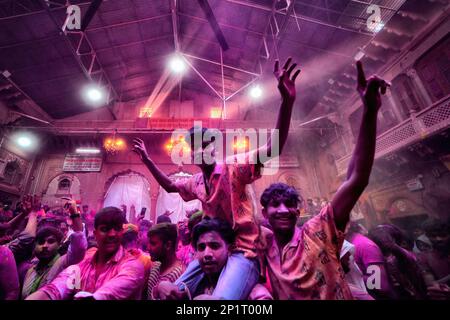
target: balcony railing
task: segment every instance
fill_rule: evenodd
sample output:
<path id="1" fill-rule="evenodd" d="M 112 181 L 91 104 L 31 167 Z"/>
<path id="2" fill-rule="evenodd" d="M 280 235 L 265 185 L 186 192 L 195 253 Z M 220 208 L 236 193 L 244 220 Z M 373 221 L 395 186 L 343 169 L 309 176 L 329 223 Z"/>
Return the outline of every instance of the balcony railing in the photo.
<path id="1" fill-rule="evenodd" d="M 398 125 L 388 130 L 377 137 L 375 156 L 376 159 L 393 152 L 399 149 L 414 143 L 445 129 L 450 127 L 450 95 L 447 96 L 429 107 L 415 114 L 412 114 L 410 118 L 404 121 Z M 349 154 L 335 161 L 339 175 L 345 175 L 351 155 Z"/>

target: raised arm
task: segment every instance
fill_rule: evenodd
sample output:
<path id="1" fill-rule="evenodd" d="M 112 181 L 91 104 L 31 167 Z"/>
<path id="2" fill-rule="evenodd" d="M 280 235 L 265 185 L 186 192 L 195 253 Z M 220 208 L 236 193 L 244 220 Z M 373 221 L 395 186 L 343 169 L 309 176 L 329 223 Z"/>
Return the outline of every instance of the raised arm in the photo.
<path id="1" fill-rule="evenodd" d="M 36 195 L 32 196 L 25 196 L 23 202 L 25 211 L 29 213 L 28 217 L 28 221 L 26 226 L 24 230 L 24 232 L 33 237 L 35 237 L 36 236 L 37 226 L 38 221 L 37 220 L 41 206 L 40 198 Z"/>
<path id="2" fill-rule="evenodd" d="M 136 138 L 133 141 L 133 151 L 139 154 L 143 162 L 152 174 L 157 181 L 165 191 L 170 193 L 173 192 L 180 192 L 176 186 L 168 177 L 165 173 L 163 173 L 149 157 L 146 149 L 145 144 L 142 139 Z"/>
<path id="3" fill-rule="evenodd" d="M 40 199 L 36 196 L 33 197 L 28 195 L 26 197 L 25 195 L 23 200 L 25 213 L 28 214 L 28 219 L 27 224 L 25 228 L 16 238 L 11 241 L 6 245 L 13 253 L 17 264 L 19 264 L 25 260 L 29 258 L 34 247 L 34 239 L 36 235 L 37 225 L 38 211 L 40 208 Z"/>
<path id="4" fill-rule="evenodd" d="M 137 224 L 138 218 L 136 216 L 136 210 L 134 205 L 133 203 L 130 207 L 130 218 L 129 223 L 133 224 Z"/>
<path id="5" fill-rule="evenodd" d="M 86 237 L 85 232 L 83 232 L 83 226 L 81 217 L 77 210 L 76 202 L 73 200 L 71 200 L 69 210 L 70 214 L 70 218 L 72 221 L 72 228 L 74 232 L 71 235 L 70 241 L 68 249 L 66 256 L 64 268 L 68 267 L 70 265 L 76 264 L 80 262 L 84 257 L 88 245 Z"/>
<path id="6" fill-rule="evenodd" d="M 16 229 L 17 227 L 27 215 L 27 212 L 23 211 L 22 211 L 15 217 L 9 221 L 4 224 L 3 227 L 5 229 Z"/>
<path id="7" fill-rule="evenodd" d="M 267 150 L 260 150 L 260 154 L 267 155 L 271 157 L 281 155 L 288 136 L 293 106 L 296 96 L 295 81 L 301 70 L 297 70 L 291 78 L 292 73 L 298 64 L 294 63 L 291 66 L 292 59 L 289 57 L 280 71 L 279 66 L 279 61 L 276 60 L 274 68 L 274 74 L 278 81 L 278 89 L 282 98 L 282 102 L 279 111 L 275 129 L 278 130 L 279 136 L 278 134 L 279 154 L 277 155 L 272 155 L 272 140 L 276 137 L 272 134 L 264 148 Z M 260 163 L 268 159 L 259 158 Z"/>
<path id="8" fill-rule="evenodd" d="M 350 213 L 360 196 L 368 184 L 374 160 L 375 150 L 377 117 L 379 109 L 381 106 L 381 98 L 380 91 L 384 95 L 388 84 L 383 80 L 373 75 L 369 80 L 366 80 L 361 62 L 357 61 L 358 82 L 357 89 L 363 103 L 363 115 L 355 148 L 348 168 L 346 181 L 340 187 L 331 202 L 333 209 L 335 222 L 338 229 L 344 231 L 349 219 Z"/>

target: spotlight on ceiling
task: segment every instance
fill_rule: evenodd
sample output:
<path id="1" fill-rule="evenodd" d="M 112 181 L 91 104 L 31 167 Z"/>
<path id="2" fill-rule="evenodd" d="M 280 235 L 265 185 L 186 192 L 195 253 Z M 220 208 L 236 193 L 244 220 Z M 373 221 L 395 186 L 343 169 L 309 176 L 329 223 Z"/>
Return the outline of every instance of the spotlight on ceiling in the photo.
<path id="1" fill-rule="evenodd" d="M 22 147 L 27 148 L 31 146 L 32 144 L 32 142 L 30 138 L 26 136 L 20 136 L 17 140 L 17 144 Z"/>
<path id="2" fill-rule="evenodd" d="M 183 73 L 185 71 L 186 67 L 186 65 L 182 58 L 180 56 L 176 55 L 177 56 L 173 56 L 169 62 L 169 66 L 172 71 L 173 72 L 179 74 Z"/>
<path id="3" fill-rule="evenodd" d="M 258 84 L 250 89 L 250 95 L 253 99 L 257 99 L 261 98 L 263 93 L 262 89 Z"/>
<path id="4" fill-rule="evenodd" d="M 87 103 L 91 104 L 92 105 L 100 105 L 105 102 L 105 97 L 104 90 L 100 87 L 96 85 L 89 85 L 83 88 L 83 95 Z"/>

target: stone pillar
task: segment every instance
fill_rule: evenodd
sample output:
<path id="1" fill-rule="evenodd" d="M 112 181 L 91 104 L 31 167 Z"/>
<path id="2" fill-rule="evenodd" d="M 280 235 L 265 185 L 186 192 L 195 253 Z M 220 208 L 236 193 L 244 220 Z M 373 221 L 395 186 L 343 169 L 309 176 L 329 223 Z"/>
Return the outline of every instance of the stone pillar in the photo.
<path id="1" fill-rule="evenodd" d="M 399 122 L 401 122 L 404 120 L 404 116 L 403 116 L 401 111 L 398 106 L 392 94 L 391 90 L 388 89 L 386 92 L 386 97 L 390 104 L 394 113 L 394 114 Z"/>
<path id="2" fill-rule="evenodd" d="M 415 87 L 418 91 L 419 93 L 419 97 L 422 101 L 424 104 L 424 108 L 426 108 L 432 105 L 432 100 L 425 87 L 417 72 L 414 68 L 409 68 L 406 73 L 407 75 L 412 81 Z"/>
<path id="3" fill-rule="evenodd" d="M 152 220 L 155 224 L 156 222 L 156 208 L 157 200 L 159 189 L 159 185 L 157 185 L 158 190 L 155 191 L 157 192 L 152 192 L 151 195 L 151 208 L 149 208 L 150 210 L 150 220 Z"/>

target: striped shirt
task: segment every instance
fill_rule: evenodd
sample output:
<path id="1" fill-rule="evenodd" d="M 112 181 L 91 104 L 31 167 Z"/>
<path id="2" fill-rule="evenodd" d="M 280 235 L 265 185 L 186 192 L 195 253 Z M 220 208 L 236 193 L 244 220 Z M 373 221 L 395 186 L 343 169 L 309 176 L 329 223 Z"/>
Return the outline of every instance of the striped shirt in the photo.
<path id="1" fill-rule="evenodd" d="M 153 290 L 160 282 L 165 281 L 174 282 L 181 276 L 184 271 L 184 265 L 178 260 L 173 267 L 172 267 L 163 274 L 161 274 L 161 262 L 159 261 L 154 262 L 149 275 L 147 290 L 147 300 L 154 300 Z"/>

